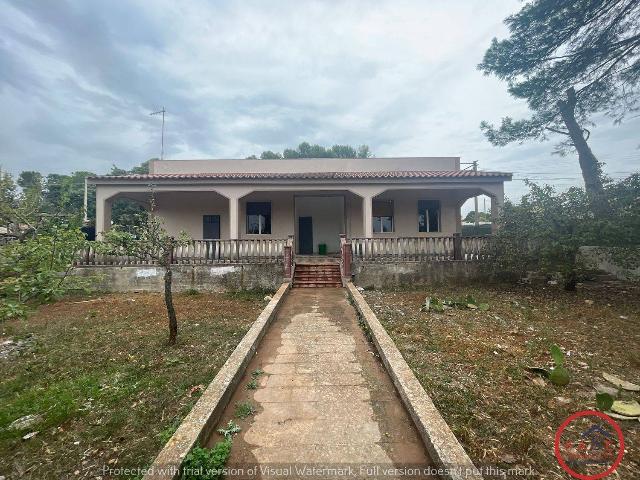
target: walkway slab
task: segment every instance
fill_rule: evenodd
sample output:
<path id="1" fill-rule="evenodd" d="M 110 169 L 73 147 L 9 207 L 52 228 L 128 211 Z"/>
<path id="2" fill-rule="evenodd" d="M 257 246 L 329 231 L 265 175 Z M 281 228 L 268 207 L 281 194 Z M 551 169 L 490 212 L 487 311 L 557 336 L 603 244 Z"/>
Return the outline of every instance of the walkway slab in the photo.
<path id="1" fill-rule="evenodd" d="M 243 428 L 235 438 L 228 465 L 232 470 L 231 478 L 256 478 L 364 478 L 430 478 L 416 468 L 433 466 L 415 426 L 403 406 L 390 378 L 358 325 L 355 311 L 348 301 L 344 289 L 292 289 L 279 311 L 220 421 L 220 427 L 232 419 Z M 256 408 L 256 414 L 245 419 L 233 418 L 235 405 L 241 402 L 251 402 Z M 304 466 L 333 467 L 317 475 L 299 472 Z M 255 390 L 245 389 L 254 371 L 262 371 Z M 347 474 L 337 468 L 345 466 L 353 469 Z M 221 439 L 215 434 L 209 444 Z M 384 469 L 397 468 L 390 474 Z M 258 467 L 258 475 L 251 467 Z"/>

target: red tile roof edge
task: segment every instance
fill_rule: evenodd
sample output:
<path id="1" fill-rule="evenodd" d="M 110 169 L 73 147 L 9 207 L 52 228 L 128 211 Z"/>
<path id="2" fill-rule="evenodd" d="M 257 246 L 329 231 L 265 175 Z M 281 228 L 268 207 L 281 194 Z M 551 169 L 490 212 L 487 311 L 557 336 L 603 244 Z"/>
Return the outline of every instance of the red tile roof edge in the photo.
<path id="1" fill-rule="evenodd" d="M 488 171 L 458 170 L 454 171 L 379 171 L 357 172 L 326 172 L 270 173 L 265 172 L 255 173 L 234 173 L 230 172 L 204 173 L 172 173 L 150 174 L 117 175 L 113 176 L 107 175 L 102 175 L 87 177 L 91 180 L 168 180 L 174 179 L 187 180 L 210 179 L 304 179 L 333 179 L 337 180 L 360 179 L 400 179 L 423 178 L 458 178 L 481 177 L 498 177 L 511 178 L 511 173 Z"/>

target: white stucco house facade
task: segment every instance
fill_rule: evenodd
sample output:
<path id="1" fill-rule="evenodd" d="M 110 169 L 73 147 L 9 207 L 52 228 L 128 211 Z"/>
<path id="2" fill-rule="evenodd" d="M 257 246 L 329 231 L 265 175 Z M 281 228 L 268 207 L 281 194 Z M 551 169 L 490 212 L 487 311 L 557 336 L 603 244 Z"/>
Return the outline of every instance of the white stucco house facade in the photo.
<path id="1" fill-rule="evenodd" d="M 469 198 L 483 194 L 491 197 L 491 212 L 494 217 L 503 203 L 504 183 L 512 178 L 510 173 L 460 169 L 460 157 L 408 157 L 396 158 L 340 159 L 335 158 L 259 160 L 253 159 L 181 160 L 155 160 L 150 162 L 150 174 L 90 177 L 88 181 L 96 185 L 96 232 L 98 237 L 111 226 L 111 206 L 118 198 L 127 198 L 147 204 L 153 189 L 157 214 L 163 218 L 168 231 L 176 235 L 182 230 L 197 240 L 270 239 L 292 239 L 294 255 L 317 254 L 325 248 L 329 254 L 340 250 L 340 234 L 350 238 L 382 238 L 450 236 L 461 231 L 461 206 Z"/>

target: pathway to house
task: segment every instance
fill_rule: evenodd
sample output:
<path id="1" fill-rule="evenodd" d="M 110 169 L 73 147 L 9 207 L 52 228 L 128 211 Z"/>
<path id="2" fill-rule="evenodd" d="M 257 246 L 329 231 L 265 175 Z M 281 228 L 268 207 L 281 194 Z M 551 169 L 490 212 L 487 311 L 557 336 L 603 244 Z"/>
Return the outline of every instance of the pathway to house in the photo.
<path id="1" fill-rule="evenodd" d="M 247 466 L 272 467 L 271 474 L 262 474 L 261 478 L 365 478 L 417 478 L 415 466 L 432 465 L 428 455 L 386 372 L 357 322 L 356 312 L 347 299 L 343 288 L 309 288 L 291 290 L 276 319 L 264 338 L 241 383 L 231 400 L 220 422 L 220 427 L 233 418 L 237 404 L 249 401 L 257 408 L 256 413 L 245 420 L 234 419 L 243 429 L 234 439 L 229 467 L 240 467 L 246 472 Z M 295 470 L 307 465 L 330 467 L 311 475 Z M 257 369 L 265 372 L 258 377 L 258 389 L 252 390 L 245 388 Z M 403 476 L 396 470 L 391 473 L 389 469 L 412 467 L 409 475 Z M 336 468 L 351 466 L 351 475 L 342 475 Z M 215 434 L 212 443 L 220 439 Z"/>

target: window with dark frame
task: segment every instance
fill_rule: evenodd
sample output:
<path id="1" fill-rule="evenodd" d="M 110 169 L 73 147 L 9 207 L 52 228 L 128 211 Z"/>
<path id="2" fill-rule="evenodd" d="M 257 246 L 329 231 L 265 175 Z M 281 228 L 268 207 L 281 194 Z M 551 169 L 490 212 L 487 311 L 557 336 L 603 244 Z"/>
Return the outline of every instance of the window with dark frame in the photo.
<path id="1" fill-rule="evenodd" d="M 372 203 L 372 213 L 373 233 L 388 233 L 394 231 L 393 208 L 393 201 L 389 200 L 374 200 Z"/>
<path id="2" fill-rule="evenodd" d="M 247 202 L 246 206 L 247 228 L 247 234 L 271 234 L 271 202 Z"/>
<path id="3" fill-rule="evenodd" d="M 420 200 L 418 203 L 418 232 L 440 232 L 440 200 Z"/>
<path id="4" fill-rule="evenodd" d="M 212 240 L 220 238 L 220 215 L 203 215 L 203 240 Z"/>

